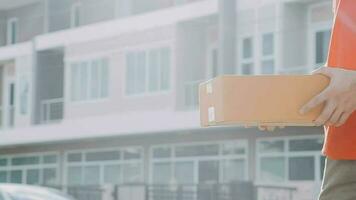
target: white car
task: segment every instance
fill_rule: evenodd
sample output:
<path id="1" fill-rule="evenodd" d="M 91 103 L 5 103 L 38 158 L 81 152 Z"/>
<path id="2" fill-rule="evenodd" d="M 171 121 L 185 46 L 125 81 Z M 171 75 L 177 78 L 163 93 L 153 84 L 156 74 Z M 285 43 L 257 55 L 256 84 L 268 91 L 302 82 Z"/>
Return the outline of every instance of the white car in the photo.
<path id="1" fill-rule="evenodd" d="M 73 200 L 75 199 L 59 191 L 54 189 L 36 186 L 32 186 L 16 184 L 0 184 L 0 200 Z"/>

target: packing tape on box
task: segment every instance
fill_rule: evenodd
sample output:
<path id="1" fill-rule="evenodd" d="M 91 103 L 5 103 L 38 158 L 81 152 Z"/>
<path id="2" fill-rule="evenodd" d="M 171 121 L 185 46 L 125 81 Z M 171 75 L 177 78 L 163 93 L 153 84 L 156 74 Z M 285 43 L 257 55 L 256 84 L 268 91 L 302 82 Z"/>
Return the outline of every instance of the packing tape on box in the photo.
<path id="1" fill-rule="evenodd" d="M 213 107 L 209 107 L 208 110 L 208 121 L 211 122 L 215 122 L 215 108 Z"/>

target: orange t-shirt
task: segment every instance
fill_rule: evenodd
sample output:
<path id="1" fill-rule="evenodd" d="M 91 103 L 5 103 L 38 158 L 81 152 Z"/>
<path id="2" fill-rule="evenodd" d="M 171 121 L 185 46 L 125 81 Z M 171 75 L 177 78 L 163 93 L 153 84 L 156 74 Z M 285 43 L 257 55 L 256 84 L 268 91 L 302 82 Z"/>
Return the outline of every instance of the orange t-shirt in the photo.
<path id="1" fill-rule="evenodd" d="M 356 0 L 339 0 L 338 5 L 336 8 L 336 15 L 334 21 L 334 25 L 332 33 L 327 65 L 333 67 L 338 67 L 350 70 L 356 70 Z M 356 160 L 356 112 L 353 112 L 345 124 L 339 127 L 329 126 L 326 132 L 325 142 L 323 151 L 325 155 L 333 159 L 340 160 Z"/>

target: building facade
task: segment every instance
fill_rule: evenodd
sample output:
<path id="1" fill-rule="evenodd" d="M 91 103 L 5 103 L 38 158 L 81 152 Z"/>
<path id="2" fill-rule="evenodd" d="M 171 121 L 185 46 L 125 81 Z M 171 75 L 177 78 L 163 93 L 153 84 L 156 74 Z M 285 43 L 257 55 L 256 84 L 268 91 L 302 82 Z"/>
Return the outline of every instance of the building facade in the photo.
<path id="1" fill-rule="evenodd" d="M 21 1 L 0 0 L 0 125 L 0 182 L 5 182 L 59 186 L 91 186 L 145 184 L 185 185 L 196 184 L 229 183 L 235 181 L 250 181 L 256 184 L 289 186 L 295 188 L 294 199 L 311 200 L 317 196 L 323 174 L 324 158 L 320 152 L 323 141 L 322 128 L 300 128 L 290 127 L 270 133 L 261 132 L 254 128 L 247 129 L 239 127 L 200 128 L 199 122 L 197 89 L 200 82 L 226 72 L 245 75 L 256 74 L 295 74 L 308 73 L 326 61 L 332 23 L 331 0 L 239 0 L 235 1 L 219 0 L 100 0 L 37 0 Z"/>

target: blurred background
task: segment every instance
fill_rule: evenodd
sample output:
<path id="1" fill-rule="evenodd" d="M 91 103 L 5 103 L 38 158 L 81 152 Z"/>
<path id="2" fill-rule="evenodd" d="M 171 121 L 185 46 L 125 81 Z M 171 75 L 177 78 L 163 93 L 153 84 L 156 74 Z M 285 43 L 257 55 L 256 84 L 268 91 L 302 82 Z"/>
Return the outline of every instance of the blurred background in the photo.
<path id="1" fill-rule="evenodd" d="M 47 186 L 57 188 L 81 200 L 311 200 L 317 198 L 323 174 L 324 158 L 320 152 L 323 142 L 323 128 L 299 128 L 293 127 L 277 130 L 273 133 L 261 132 L 256 128 L 229 127 L 209 128 L 200 128 L 198 108 L 198 83 L 221 74 L 299 74 L 308 73 L 326 61 L 332 23 L 332 0 L 0 0 L 0 133 L 0 182 Z"/>

